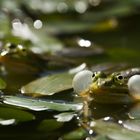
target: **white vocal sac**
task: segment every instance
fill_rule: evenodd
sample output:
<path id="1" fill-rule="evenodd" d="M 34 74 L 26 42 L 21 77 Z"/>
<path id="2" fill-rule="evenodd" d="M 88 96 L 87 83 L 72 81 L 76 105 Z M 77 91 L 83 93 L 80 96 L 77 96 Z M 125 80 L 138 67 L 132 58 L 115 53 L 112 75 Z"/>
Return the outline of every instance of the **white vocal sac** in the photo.
<path id="1" fill-rule="evenodd" d="M 140 98 L 140 75 L 135 75 L 131 77 L 130 77 L 128 81 L 128 85 L 129 93 L 133 96 L 137 98 Z"/>
<path id="2" fill-rule="evenodd" d="M 78 94 L 79 94 L 83 91 L 87 89 L 88 89 L 88 88 L 92 83 L 92 75 L 93 75 L 92 71 L 86 70 L 84 70 L 79 72 L 74 76 L 72 84 L 74 91 Z"/>

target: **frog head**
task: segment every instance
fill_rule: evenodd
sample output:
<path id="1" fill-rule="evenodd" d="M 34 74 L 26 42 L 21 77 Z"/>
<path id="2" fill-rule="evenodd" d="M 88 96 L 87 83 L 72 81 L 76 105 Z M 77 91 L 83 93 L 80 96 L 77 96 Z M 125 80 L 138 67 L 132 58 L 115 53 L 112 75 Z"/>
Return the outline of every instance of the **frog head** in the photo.
<path id="1" fill-rule="evenodd" d="M 102 72 L 98 71 L 98 72 L 93 73 L 93 81 L 91 85 L 90 84 L 90 88 L 93 93 L 102 92 L 119 92 L 117 91 L 122 92 L 120 91 L 124 92 L 124 89 L 128 88 L 127 87 L 127 83 L 128 79 L 122 75 L 120 74 L 122 73 L 117 72 L 110 74 L 106 74 Z"/>
<path id="2" fill-rule="evenodd" d="M 17 45 L 12 43 L 6 43 L 8 44 L 4 45 L 1 51 L 1 56 L 9 55 L 9 56 L 13 55 L 11 56 L 17 56 L 15 57 L 19 56 L 17 57 L 21 56 L 25 56 L 27 53 L 26 49 L 24 49 L 26 48 L 21 45 Z"/>

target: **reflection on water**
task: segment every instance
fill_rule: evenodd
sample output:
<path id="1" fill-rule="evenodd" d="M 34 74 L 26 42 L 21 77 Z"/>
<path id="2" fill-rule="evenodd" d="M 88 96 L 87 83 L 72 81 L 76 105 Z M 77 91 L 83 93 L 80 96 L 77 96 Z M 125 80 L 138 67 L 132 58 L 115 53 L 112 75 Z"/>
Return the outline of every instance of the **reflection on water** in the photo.
<path id="1" fill-rule="evenodd" d="M 24 0 L 20 1 L 0 0 L 0 49 L 1 53 L 0 60 L 0 74 L 8 84 L 8 88 L 0 93 L 1 95 L 6 94 L 15 95 L 20 94 L 19 88 L 23 85 L 44 74 L 60 72 L 70 69 L 71 74 L 90 67 L 94 71 L 105 71 L 106 73 L 110 73 L 122 69 L 125 67 L 138 67 L 140 64 L 139 46 L 140 42 L 139 35 L 140 37 L 140 22 L 139 17 L 140 1 L 134 0 L 123 1 L 121 0 L 76 0 L 72 1 L 60 0 L 41 0 L 37 1 L 33 0 L 28 1 Z M 59 113 L 53 110 L 38 112 L 26 110 L 22 116 L 23 117 L 29 113 L 37 118 L 20 124 L 9 111 L 8 116 L 4 111 L 0 113 L 0 138 L 20 136 L 28 136 L 32 139 L 64 139 L 83 139 L 87 137 L 87 140 L 94 134 L 94 129 L 89 129 L 88 132 L 78 125 L 81 116 L 78 116 L 69 122 L 60 124 L 53 118 Z M 107 122 L 115 122 L 115 126 L 111 127 L 110 128 L 119 134 L 126 130 L 121 131 L 122 127 L 127 128 L 127 134 L 131 133 L 131 137 L 135 135 L 134 131 L 138 131 L 139 128 L 137 124 L 140 117 L 139 113 L 140 107 L 139 103 L 137 104 L 126 105 L 110 104 L 106 105 L 102 104 L 98 104 L 93 102 L 88 109 L 92 112 L 90 118 L 92 118 L 91 127 L 95 127 L 97 119 L 102 119 L 100 128 L 105 125 L 105 131 L 108 126 Z M 72 101 L 75 97 L 71 91 L 67 91 L 53 96 L 48 96 L 49 101 L 53 99 L 68 101 Z M 18 51 L 23 49 L 23 46 L 34 52 L 27 57 L 20 57 L 16 54 Z M 10 49 L 3 51 L 3 47 L 8 43 L 16 45 L 18 49 L 12 48 L 9 56 L 8 52 Z M 15 108 L 19 120 L 21 115 L 17 112 L 22 109 L 11 106 L 8 106 L 0 103 L 1 108 L 0 109 Z M 109 130 L 110 135 L 109 135 L 100 129 L 99 134 L 103 134 L 101 137 L 105 139 L 109 137 L 113 132 Z M 25 56 L 26 52 L 22 52 L 23 56 Z M 43 99 L 47 99 L 47 97 L 42 97 Z M 128 132 L 129 129 L 133 131 Z"/>

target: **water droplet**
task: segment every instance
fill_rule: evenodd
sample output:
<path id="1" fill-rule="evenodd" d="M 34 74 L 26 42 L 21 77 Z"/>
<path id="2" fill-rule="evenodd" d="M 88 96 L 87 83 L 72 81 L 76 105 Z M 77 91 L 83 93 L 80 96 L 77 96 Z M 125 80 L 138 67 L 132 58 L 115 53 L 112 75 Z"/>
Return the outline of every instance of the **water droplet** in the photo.
<path id="1" fill-rule="evenodd" d="M 119 120 L 118 123 L 121 124 L 124 122 L 121 120 Z"/>
<path id="2" fill-rule="evenodd" d="M 81 39 L 79 40 L 78 41 L 78 45 L 81 47 L 90 47 L 91 46 L 91 42 L 89 40 Z"/>
<path id="3" fill-rule="evenodd" d="M 92 135 L 93 134 L 93 130 L 91 130 L 93 129 L 89 130 L 89 134 Z"/>
<path id="4" fill-rule="evenodd" d="M 104 121 L 106 121 L 110 120 L 110 117 L 106 117 L 105 116 Z"/>
<path id="5" fill-rule="evenodd" d="M 93 121 L 90 122 L 90 127 L 94 127 L 96 123 Z"/>
<path id="6" fill-rule="evenodd" d="M 79 116 L 75 118 L 78 120 L 81 118 Z"/>
<path id="7" fill-rule="evenodd" d="M 91 138 L 90 137 L 86 137 L 86 139 L 84 140 L 91 140 Z"/>
<path id="8" fill-rule="evenodd" d="M 12 26 L 14 30 L 20 30 L 18 29 L 22 28 L 22 24 L 19 19 L 14 19 L 12 22 Z"/>

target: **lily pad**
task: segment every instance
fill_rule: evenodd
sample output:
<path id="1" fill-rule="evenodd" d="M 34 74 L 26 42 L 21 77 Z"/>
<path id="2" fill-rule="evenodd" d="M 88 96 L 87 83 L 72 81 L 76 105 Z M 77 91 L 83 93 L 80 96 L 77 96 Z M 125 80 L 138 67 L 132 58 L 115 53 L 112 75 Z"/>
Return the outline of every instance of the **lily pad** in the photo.
<path id="1" fill-rule="evenodd" d="M 83 128 L 79 128 L 75 130 L 68 133 L 63 136 L 62 137 L 63 140 L 80 140 L 85 138 L 86 136 L 86 132 Z"/>
<path id="2" fill-rule="evenodd" d="M 69 103 L 59 102 L 58 104 L 58 102 L 43 100 L 37 99 L 33 99 L 25 97 L 8 96 L 7 96 L 4 96 L 3 98 L 3 102 L 6 104 L 12 105 L 25 108 L 36 111 L 50 110 L 61 111 L 68 111 L 72 110 L 73 111 L 77 111 L 82 109 L 83 105 L 82 103 Z"/>
<path id="3" fill-rule="evenodd" d="M 24 93 L 29 94 L 33 93 L 35 95 L 33 96 L 40 95 L 52 95 L 58 92 L 59 92 L 73 88 L 72 87 L 72 83 L 73 75 L 66 73 L 62 73 L 60 74 L 56 74 L 48 76 L 46 76 L 42 78 L 40 78 L 26 85 L 21 88 L 21 91 L 24 95 Z"/>
<path id="4" fill-rule="evenodd" d="M 123 126 L 128 129 L 136 132 L 140 132 L 140 120 L 128 120 L 124 122 L 123 121 Z"/>
<path id="5" fill-rule="evenodd" d="M 63 48 L 63 44 L 57 39 L 53 37 L 49 36 L 51 35 L 46 35 L 46 31 L 45 33 L 44 29 L 40 30 L 41 31 L 37 30 L 37 31 L 28 24 L 24 23 L 22 24 L 20 20 L 16 20 L 18 21 L 14 21 L 12 25 L 13 27 L 13 28 L 12 32 L 13 36 L 18 37 L 24 40 L 30 40 L 32 42 L 32 46 L 31 44 L 30 48 L 33 52 L 41 54 L 43 53 L 50 52 L 54 52 L 62 49 Z M 30 24 L 32 24 L 31 22 Z"/>
<path id="6" fill-rule="evenodd" d="M 112 140 L 133 140 L 131 139 L 135 140 L 139 140 L 140 136 L 140 133 L 128 130 L 117 124 L 112 122 L 105 122 L 101 120 L 97 120 L 99 121 L 96 121 L 93 129 L 100 135 L 100 134 L 102 135 L 106 135 L 106 137 Z"/>

